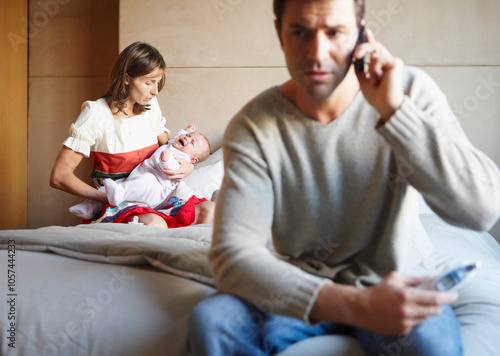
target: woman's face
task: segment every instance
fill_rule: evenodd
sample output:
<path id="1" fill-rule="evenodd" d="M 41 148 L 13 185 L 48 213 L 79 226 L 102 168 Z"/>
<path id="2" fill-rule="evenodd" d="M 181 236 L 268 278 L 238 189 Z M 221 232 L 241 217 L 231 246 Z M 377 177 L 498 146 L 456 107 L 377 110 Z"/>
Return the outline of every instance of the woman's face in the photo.
<path id="1" fill-rule="evenodd" d="M 129 96 L 128 100 L 132 106 L 136 103 L 143 105 L 147 105 L 158 93 L 158 87 L 163 75 L 163 70 L 158 68 L 146 75 L 128 79 L 126 83 L 129 87 Z"/>

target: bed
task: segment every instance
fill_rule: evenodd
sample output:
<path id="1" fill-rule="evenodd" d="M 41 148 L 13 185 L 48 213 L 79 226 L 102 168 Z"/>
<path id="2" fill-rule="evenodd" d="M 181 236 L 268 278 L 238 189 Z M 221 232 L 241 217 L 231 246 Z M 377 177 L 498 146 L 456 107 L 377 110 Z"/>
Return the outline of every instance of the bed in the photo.
<path id="1" fill-rule="evenodd" d="M 122 224 L 94 224 L 69 227 L 53 226 L 31 230 L 0 230 L 0 268 L 2 299 L 0 306 L 0 354 L 8 355 L 187 355 L 186 342 L 187 320 L 192 309 L 198 302 L 215 292 L 206 255 L 211 239 L 212 224 L 206 224 L 168 230 L 159 228 Z M 421 220 L 436 246 L 438 267 L 466 260 L 479 260 L 483 264 L 477 276 L 461 289 L 460 298 L 453 306 L 462 326 L 465 355 L 496 355 L 500 347 L 500 246 L 491 235 L 459 228 L 446 224 L 421 201 Z M 222 153 L 218 151 L 203 163 L 197 166 L 190 179 L 179 187 L 179 195 L 192 193 L 214 200 L 222 179 Z M 327 336 L 303 341 L 284 351 L 281 356 L 303 355 L 312 351 L 317 355 L 363 355 L 356 342 L 345 337 Z M 398 345 L 388 345 L 392 353 L 397 351 Z"/>

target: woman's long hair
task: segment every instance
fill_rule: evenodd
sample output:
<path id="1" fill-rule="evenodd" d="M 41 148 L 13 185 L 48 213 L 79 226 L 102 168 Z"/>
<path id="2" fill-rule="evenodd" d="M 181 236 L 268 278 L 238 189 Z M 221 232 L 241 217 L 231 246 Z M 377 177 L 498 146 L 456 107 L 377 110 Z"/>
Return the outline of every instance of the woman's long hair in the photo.
<path id="1" fill-rule="evenodd" d="M 110 75 L 110 84 L 107 93 L 103 96 L 112 110 L 117 109 L 114 113 L 123 112 L 126 106 L 126 102 L 129 96 L 129 87 L 125 84 L 127 76 L 132 80 L 135 78 L 146 75 L 152 72 L 157 68 L 163 71 L 162 77 L 158 85 L 158 92 L 160 92 L 164 86 L 165 82 L 165 73 L 166 65 L 162 56 L 158 50 L 147 43 L 141 42 L 134 42 L 124 49 L 120 54 L 113 66 Z M 133 109 L 133 113 L 137 115 L 149 110 L 149 105 L 142 105 L 136 102 Z"/>

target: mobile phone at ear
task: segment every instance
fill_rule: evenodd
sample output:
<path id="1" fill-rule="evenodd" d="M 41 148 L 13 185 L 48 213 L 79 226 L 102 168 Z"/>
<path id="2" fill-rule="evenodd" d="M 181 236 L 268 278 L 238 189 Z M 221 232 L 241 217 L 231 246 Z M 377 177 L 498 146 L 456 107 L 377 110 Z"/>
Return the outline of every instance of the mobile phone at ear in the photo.
<path id="1" fill-rule="evenodd" d="M 366 61 L 365 57 L 358 59 L 354 61 L 355 70 L 356 72 L 360 72 L 364 71 L 364 69 Z M 361 44 L 366 42 L 366 33 L 365 26 L 361 26 L 359 32 L 357 43 L 357 45 Z"/>

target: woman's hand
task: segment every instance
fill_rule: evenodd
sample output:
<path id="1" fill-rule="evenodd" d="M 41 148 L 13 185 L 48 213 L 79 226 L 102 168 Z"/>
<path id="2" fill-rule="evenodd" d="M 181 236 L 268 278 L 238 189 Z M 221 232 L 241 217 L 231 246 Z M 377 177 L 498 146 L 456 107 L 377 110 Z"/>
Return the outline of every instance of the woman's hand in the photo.
<path id="1" fill-rule="evenodd" d="M 171 170 L 165 169 L 162 170 L 165 175 L 166 175 L 168 179 L 172 179 L 177 181 L 179 182 L 181 181 L 192 173 L 194 169 L 194 165 L 193 164 L 182 159 L 176 158 L 180 165 L 179 169 L 175 170 Z"/>
<path id="2" fill-rule="evenodd" d="M 108 203 L 107 197 L 105 193 L 101 192 L 87 184 L 74 175 L 74 171 L 81 162 L 83 158 L 83 155 L 63 146 L 52 168 L 50 179 L 50 185 L 51 187 L 88 199 Z"/>

